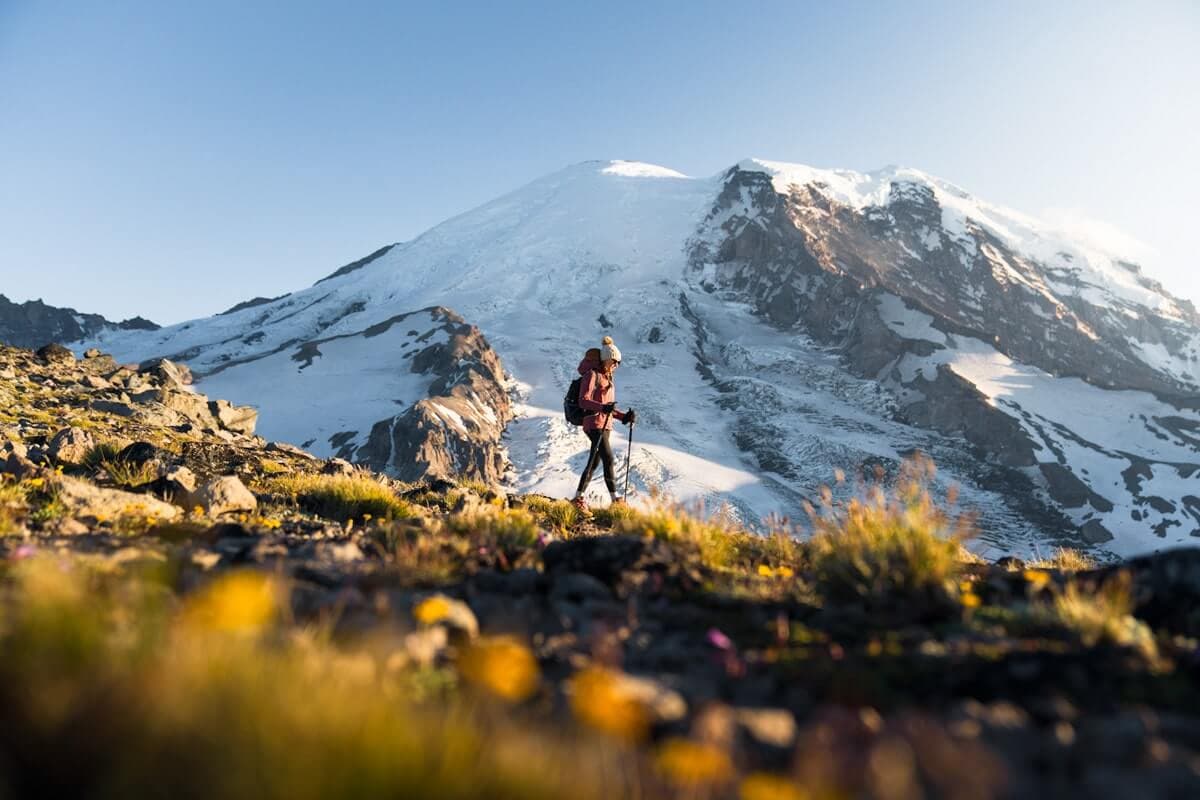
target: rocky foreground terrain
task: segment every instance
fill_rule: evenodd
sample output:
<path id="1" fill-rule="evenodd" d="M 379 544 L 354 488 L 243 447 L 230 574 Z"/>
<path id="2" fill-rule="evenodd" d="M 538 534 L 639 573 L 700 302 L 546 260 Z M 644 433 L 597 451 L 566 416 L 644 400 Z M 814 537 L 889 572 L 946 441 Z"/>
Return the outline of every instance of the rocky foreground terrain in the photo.
<path id="1" fill-rule="evenodd" d="M 1066 550 L 1043 562 L 983 561 L 960 547 L 972 521 L 936 507 L 923 488 L 933 476 L 928 461 L 912 459 L 892 485 L 849 482 L 798 526 L 774 519 L 771 535 L 755 535 L 659 501 L 599 510 L 585 520 L 562 500 L 505 494 L 474 481 L 403 481 L 256 436 L 254 411 L 192 392 L 187 367 L 167 361 L 124 366 L 93 350 L 80 359 L 53 345 L 38 351 L 0 349 L 0 796 L 349 797 L 666 797 L 811 798 L 1196 797 L 1200 791 L 1200 550 L 1186 548 L 1101 566 Z"/>

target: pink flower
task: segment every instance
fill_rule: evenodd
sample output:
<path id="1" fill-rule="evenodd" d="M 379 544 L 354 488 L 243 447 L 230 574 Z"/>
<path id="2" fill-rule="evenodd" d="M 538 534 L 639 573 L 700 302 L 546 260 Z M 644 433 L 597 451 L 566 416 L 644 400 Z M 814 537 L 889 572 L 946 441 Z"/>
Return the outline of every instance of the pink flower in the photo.
<path id="1" fill-rule="evenodd" d="M 710 628 L 707 633 L 706 637 L 708 642 L 717 649 L 724 650 L 734 650 L 734 644 L 728 636 L 716 628 Z"/>

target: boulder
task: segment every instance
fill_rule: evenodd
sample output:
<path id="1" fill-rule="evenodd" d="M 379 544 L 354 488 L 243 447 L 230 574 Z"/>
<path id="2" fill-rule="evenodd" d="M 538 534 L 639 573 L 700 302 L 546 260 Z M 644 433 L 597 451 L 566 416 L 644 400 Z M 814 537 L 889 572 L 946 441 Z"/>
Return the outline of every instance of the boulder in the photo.
<path id="1" fill-rule="evenodd" d="M 54 343 L 50 343 L 40 348 L 36 351 L 36 355 L 46 363 L 62 363 L 75 361 L 75 356 L 71 350 L 60 344 Z"/>
<path id="2" fill-rule="evenodd" d="M 0 471 L 13 476 L 18 480 L 22 480 L 35 474 L 39 468 L 23 453 L 14 451 L 9 453 L 0 467 Z"/>
<path id="3" fill-rule="evenodd" d="M 111 388 L 111 383 L 101 376 L 93 374 L 87 374 L 82 378 L 82 383 L 91 389 L 102 390 Z"/>
<path id="4" fill-rule="evenodd" d="M 282 442 L 272 441 L 266 444 L 265 449 L 268 452 L 274 452 L 283 453 L 310 460 L 315 460 L 316 457 L 304 450 L 294 445 Z"/>
<path id="5" fill-rule="evenodd" d="M 226 400 L 220 399 L 208 402 L 208 410 L 226 430 L 247 435 L 252 435 L 256 425 L 258 413 L 252 406 L 235 406 Z"/>
<path id="6" fill-rule="evenodd" d="M 84 352 L 83 357 L 89 360 L 97 358 L 103 354 L 99 349 L 95 348 L 90 348 Z"/>
<path id="7" fill-rule="evenodd" d="M 190 385 L 193 381 L 193 375 L 188 367 L 165 358 L 161 358 L 139 364 L 138 371 L 157 381 L 163 388 L 180 388 Z"/>
<path id="8" fill-rule="evenodd" d="M 237 476 L 227 475 L 211 481 L 193 495 L 193 499 L 197 505 L 202 506 L 208 515 L 215 516 L 226 513 L 251 512 L 257 510 L 257 499 Z"/>
<path id="9" fill-rule="evenodd" d="M 326 461 L 322 468 L 321 473 L 325 475 L 344 476 L 350 476 L 354 475 L 356 471 L 353 465 L 349 462 L 340 458 L 331 458 Z"/>
<path id="10" fill-rule="evenodd" d="M 179 508 L 148 495 L 98 487 L 77 478 L 59 475 L 53 478 L 53 485 L 57 498 L 65 507 L 69 515 L 83 522 L 93 524 L 103 521 L 116 519 L 127 515 L 148 516 L 168 520 L 176 518 L 181 513 Z"/>
<path id="11" fill-rule="evenodd" d="M 89 453 L 95 446 L 95 439 L 86 431 L 73 426 L 59 430 L 52 438 L 48 447 L 49 456 L 55 463 L 71 465 L 79 465 L 83 463 Z"/>
<path id="12" fill-rule="evenodd" d="M 123 417 L 133 417 L 136 413 L 136 408 L 126 402 L 111 400 L 95 400 L 90 403 L 90 409 L 101 412 Z"/>

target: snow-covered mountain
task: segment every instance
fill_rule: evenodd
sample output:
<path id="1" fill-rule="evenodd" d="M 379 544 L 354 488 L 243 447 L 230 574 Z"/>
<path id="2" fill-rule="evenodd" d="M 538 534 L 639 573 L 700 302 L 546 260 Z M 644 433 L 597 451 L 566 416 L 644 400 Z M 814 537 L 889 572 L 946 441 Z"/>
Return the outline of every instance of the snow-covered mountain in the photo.
<path id="1" fill-rule="evenodd" d="M 664 168 L 632 162 L 591 162 L 564 169 L 438 226 L 412 241 L 385 247 L 304 290 L 154 332 L 107 331 L 88 341 L 128 361 L 164 356 L 188 361 L 205 391 L 259 407 L 261 433 L 401 470 L 417 439 L 429 454 L 432 430 L 455 454 L 444 463 L 484 475 L 509 458 L 508 481 L 522 490 L 568 496 L 586 456 L 586 439 L 561 419 L 561 398 L 583 350 L 610 333 L 627 357 L 618 376 L 619 400 L 640 412 L 631 466 L 634 486 L 657 486 L 683 501 L 725 502 L 751 522 L 772 511 L 798 516 L 802 500 L 833 479 L 834 471 L 892 470 L 903 455 L 919 448 L 934 455 L 942 488 L 959 485 L 960 504 L 979 512 L 986 545 L 1011 552 L 1082 542 L 1122 555 L 1177 544 L 1200 535 L 1200 316 L 1119 255 L 1057 233 L 1039 221 L 984 203 L 945 181 L 902 167 L 864 174 L 750 160 L 711 178 L 694 179 Z"/>

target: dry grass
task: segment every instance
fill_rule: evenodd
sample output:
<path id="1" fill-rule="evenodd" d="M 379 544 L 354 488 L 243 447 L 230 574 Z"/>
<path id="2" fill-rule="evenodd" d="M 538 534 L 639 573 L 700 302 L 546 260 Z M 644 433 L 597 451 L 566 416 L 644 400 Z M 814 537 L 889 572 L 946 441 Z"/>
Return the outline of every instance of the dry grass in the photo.
<path id="1" fill-rule="evenodd" d="M 1036 628 L 1060 629 L 1076 635 L 1085 646 L 1092 647 L 1100 643 L 1135 648 L 1148 657 L 1155 657 L 1157 650 L 1154 636 L 1146 625 L 1132 616 L 1133 605 L 1130 576 L 1122 571 L 1107 581 L 1097 590 L 1085 590 L 1072 583 L 1054 594 L 1050 602 L 1039 602 L 1030 607 L 1028 620 Z"/>
<path id="2" fill-rule="evenodd" d="M 524 507 L 534 514 L 549 527 L 564 532 L 574 528 L 580 518 L 579 510 L 571 503 L 565 500 L 558 500 L 536 495 L 524 497 Z"/>
<path id="3" fill-rule="evenodd" d="M 1096 568 L 1096 562 L 1089 556 L 1075 549 L 1059 547 L 1051 557 L 1036 560 L 1027 564 L 1028 567 L 1038 569 L 1053 569 L 1065 572 L 1087 571 Z"/>
<path id="4" fill-rule="evenodd" d="M 529 510 L 518 508 L 509 509 L 492 506 L 486 506 L 477 510 L 455 514 L 447 517 L 443 523 L 444 529 L 451 534 L 470 539 L 475 547 L 491 548 L 503 556 L 504 560 L 510 564 L 520 561 L 530 561 L 536 558 L 540 534 L 536 519 Z"/>
<path id="5" fill-rule="evenodd" d="M 835 508 L 826 492 L 823 512 L 812 511 L 814 534 L 809 542 L 817 589 L 828 603 L 861 603 L 871 608 L 891 608 L 897 601 L 910 603 L 916 614 L 930 602 L 941 605 L 962 570 L 960 540 L 971 533 L 968 520 L 953 518 L 935 505 L 926 487 L 934 474 L 931 461 L 919 457 L 904 463 L 896 490 L 889 495 L 877 486 L 868 490 L 865 497 L 852 500 L 841 508 Z"/>
<path id="6" fill-rule="evenodd" d="M 414 512 L 410 505 L 397 497 L 392 490 L 373 479 L 366 477 L 334 476 L 300 474 L 276 478 L 268 482 L 267 487 L 271 491 L 292 497 L 299 508 L 325 518 L 338 521 L 373 519 L 401 519 L 413 516 Z"/>

